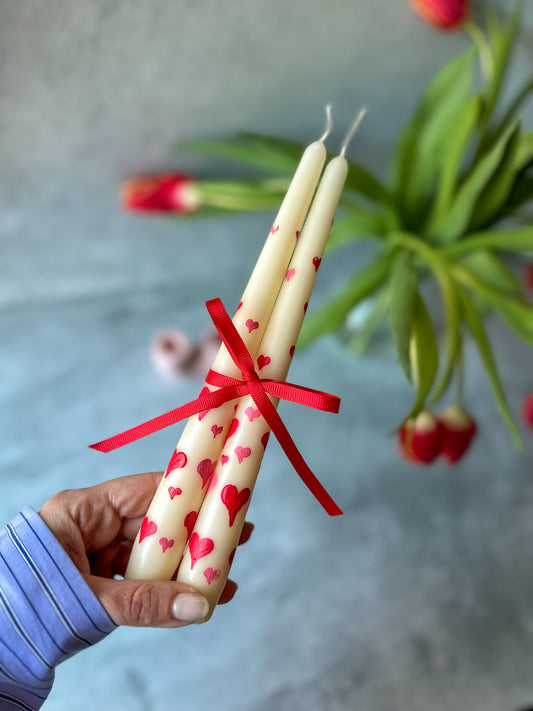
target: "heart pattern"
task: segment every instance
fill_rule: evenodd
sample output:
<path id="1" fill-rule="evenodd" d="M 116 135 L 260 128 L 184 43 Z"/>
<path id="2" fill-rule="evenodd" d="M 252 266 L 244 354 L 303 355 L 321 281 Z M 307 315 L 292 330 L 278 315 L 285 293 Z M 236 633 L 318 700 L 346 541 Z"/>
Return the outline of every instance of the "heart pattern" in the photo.
<path id="1" fill-rule="evenodd" d="M 317 272 L 322 260 L 317 256 L 315 256 L 312 261 L 314 267 L 316 272 Z"/>
<path id="2" fill-rule="evenodd" d="M 244 448 L 241 446 L 237 446 L 234 451 L 239 461 L 240 465 L 244 459 L 250 456 L 251 452 L 251 451 L 250 447 L 246 447 Z"/>
<path id="3" fill-rule="evenodd" d="M 241 301 L 240 301 L 237 307 L 236 311 L 237 311 L 243 306 L 243 302 Z"/>
<path id="4" fill-rule="evenodd" d="M 213 581 L 220 579 L 221 571 L 217 569 L 215 570 L 211 567 L 204 569 L 204 575 L 209 586 Z"/>
<path id="5" fill-rule="evenodd" d="M 200 422 L 209 412 L 211 408 L 208 408 L 208 409 L 201 411 L 198 414 L 198 418 Z M 206 386 L 205 385 L 200 392 L 200 397 L 201 397 L 211 393 L 210 389 Z"/>
<path id="6" fill-rule="evenodd" d="M 296 230 L 296 239 L 298 239 L 300 234 L 300 231 L 298 230 Z"/>
<path id="7" fill-rule="evenodd" d="M 216 464 L 216 460 L 213 461 L 208 458 L 201 460 L 197 466 L 197 472 L 200 476 L 202 480 L 202 490 L 209 480 L 214 471 Z"/>
<path id="8" fill-rule="evenodd" d="M 251 492 L 250 488 L 244 488 L 239 491 L 235 485 L 225 485 L 221 492 L 221 499 L 228 511 L 229 517 L 229 526 L 232 527 L 235 521 L 237 514 L 250 498 Z"/>
<path id="9" fill-rule="evenodd" d="M 212 477 L 208 487 L 208 491 L 210 491 L 216 486 L 218 479 L 216 472 L 215 472 Z"/>
<path id="10" fill-rule="evenodd" d="M 168 488 L 168 492 L 171 500 L 176 496 L 178 496 L 182 494 L 182 489 L 178 487 L 176 488 L 171 486 Z"/>
<path id="11" fill-rule="evenodd" d="M 261 414 L 260 410 L 252 407 L 250 406 L 245 409 L 245 413 L 247 416 L 250 422 L 251 422 L 256 418 L 260 416 Z"/>
<path id="12" fill-rule="evenodd" d="M 271 362 L 271 358 L 262 354 L 260 354 L 257 359 L 257 365 L 259 370 L 260 370 Z"/>
<path id="13" fill-rule="evenodd" d="M 220 458 L 220 461 L 222 466 L 228 462 L 229 461 L 229 457 L 227 456 L 228 455 L 222 454 Z"/>
<path id="14" fill-rule="evenodd" d="M 296 268 L 292 268 L 288 270 L 286 274 L 286 281 L 289 282 L 290 280 L 294 275 L 296 270 L 294 269 Z"/>
<path id="15" fill-rule="evenodd" d="M 259 327 L 259 323 L 250 318 L 245 322 L 245 324 L 248 329 L 249 333 L 251 333 Z"/>
<path id="16" fill-rule="evenodd" d="M 172 470 L 185 467 L 187 463 L 187 456 L 184 452 L 175 450 L 173 453 L 165 473 L 165 479 Z"/>
<path id="17" fill-rule="evenodd" d="M 305 302 L 304 307 L 304 315 L 307 311 L 308 307 L 308 302 Z"/>
<path id="18" fill-rule="evenodd" d="M 211 431 L 213 434 L 213 438 L 215 438 L 220 434 L 221 434 L 223 430 L 223 426 L 219 426 L 215 424 L 211 427 Z"/>
<path id="19" fill-rule="evenodd" d="M 186 516 L 184 520 L 184 526 L 186 527 L 188 534 L 188 539 L 192 532 L 198 516 L 198 513 L 195 511 L 190 511 Z"/>
<path id="20" fill-rule="evenodd" d="M 289 351 L 291 359 L 292 358 L 294 354 L 295 350 L 295 345 L 292 345 Z"/>
<path id="21" fill-rule="evenodd" d="M 275 226 L 274 228 L 274 225 L 271 229 L 271 234 L 273 234 L 279 230 L 279 225 Z"/>
<path id="22" fill-rule="evenodd" d="M 165 537 L 163 537 L 159 539 L 160 546 L 161 544 L 163 554 L 165 553 L 167 549 L 173 547 L 175 542 L 174 539 L 168 539 Z"/>
<path id="23" fill-rule="evenodd" d="M 209 554 L 214 548 L 214 544 L 213 540 L 207 537 L 201 538 L 197 532 L 193 532 L 189 542 L 189 551 L 191 559 L 191 571 L 199 559 Z"/>
<path id="24" fill-rule="evenodd" d="M 227 436 L 226 435 L 226 440 L 229 438 L 234 434 L 237 429 L 239 425 L 239 420 L 236 418 L 234 418 L 231 423 Z"/>
<path id="25" fill-rule="evenodd" d="M 261 443 L 266 450 L 266 448 L 270 435 L 270 432 L 266 432 L 262 435 L 261 439 Z"/>
<path id="26" fill-rule="evenodd" d="M 139 543 L 141 543 L 145 538 L 150 536 L 156 533 L 157 529 L 157 524 L 153 521 L 148 519 L 148 517 L 145 517 L 141 525 L 139 536 Z"/>

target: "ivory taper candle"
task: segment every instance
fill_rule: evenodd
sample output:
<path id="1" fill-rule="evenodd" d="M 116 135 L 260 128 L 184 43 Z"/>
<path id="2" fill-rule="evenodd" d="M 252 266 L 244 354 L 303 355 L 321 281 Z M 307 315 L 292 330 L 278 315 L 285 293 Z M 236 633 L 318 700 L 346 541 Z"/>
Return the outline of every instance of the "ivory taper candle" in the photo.
<path id="1" fill-rule="evenodd" d="M 225 444 L 197 518 L 188 546 L 178 570 L 177 580 L 194 586 L 209 600 L 211 615 L 225 585 L 238 542 L 269 435 L 270 429 L 250 395 L 240 399 L 235 414 L 233 432 Z M 347 163 L 342 155 L 333 159 L 325 170 L 291 261 L 255 361 L 256 371 L 261 377 L 285 381 L 329 233 L 347 175 Z M 269 396 L 275 407 L 278 403 L 277 398 Z"/>
<path id="2" fill-rule="evenodd" d="M 189 418 L 181 437 L 144 519 L 132 550 L 125 578 L 156 579 L 170 579 L 176 571 L 195 521 L 225 439 L 232 434 L 233 418 L 236 403 L 232 401 Z M 328 128 L 323 137 L 306 148 L 237 309 L 233 322 L 251 354 L 255 355 L 264 332 L 290 258 L 314 193 L 326 158 L 324 142 Z M 213 364 L 213 369 L 228 375 L 235 376 L 240 374 L 223 344 Z M 216 390 L 205 385 L 204 390 Z"/>

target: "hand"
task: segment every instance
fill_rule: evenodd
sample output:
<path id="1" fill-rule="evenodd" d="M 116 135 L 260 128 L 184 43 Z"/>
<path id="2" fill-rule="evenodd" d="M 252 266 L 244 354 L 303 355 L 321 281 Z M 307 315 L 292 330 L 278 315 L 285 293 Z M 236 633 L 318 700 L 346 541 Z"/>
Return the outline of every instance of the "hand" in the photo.
<path id="1" fill-rule="evenodd" d="M 45 504 L 39 514 L 79 570 L 94 593 L 113 621 L 119 625 L 144 626 L 174 628 L 201 621 L 208 615 L 208 602 L 192 587 L 176 581 L 116 580 L 115 575 L 124 576 L 133 542 L 163 474 L 158 472 L 122 477 L 89 488 L 61 491 Z M 238 586 L 230 579 L 222 593 L 220 604 L 231 600 Z M 252 524 L 245 523 L 239 544 L 247 541 L 253 529 Z"/>

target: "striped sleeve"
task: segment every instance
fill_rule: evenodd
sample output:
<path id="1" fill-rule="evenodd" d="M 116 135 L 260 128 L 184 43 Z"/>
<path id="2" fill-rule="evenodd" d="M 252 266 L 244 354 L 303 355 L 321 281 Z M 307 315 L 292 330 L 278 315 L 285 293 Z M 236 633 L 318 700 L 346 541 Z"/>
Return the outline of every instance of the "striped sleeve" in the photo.
<path id="1" fill-rule="evenodd" d="M 19 515 L 0 532 L 0 709 L 20 709 L 32 711 L 41 707 L 52 688 L 55 667 L 61 662 L 102 639 L 116 627 L 62 547 L 36 512 L 27 506 Z"/>

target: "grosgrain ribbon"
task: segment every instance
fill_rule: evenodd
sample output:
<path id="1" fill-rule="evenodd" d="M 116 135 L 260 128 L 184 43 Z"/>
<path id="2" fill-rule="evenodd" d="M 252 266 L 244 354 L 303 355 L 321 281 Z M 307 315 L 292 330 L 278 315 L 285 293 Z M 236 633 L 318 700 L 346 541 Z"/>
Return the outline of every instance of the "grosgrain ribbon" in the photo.
<path id="1" fill-rule="evenodd" d="M 281 381 L 260 378 L 255 370 L 253 360 L 242 339 L 226 311 L 219 298 L 206 302 L 208 311 L 231 357 L 243 375 L 243 381 L 211 370 L 206 377 L 206 383 L 217 386 L 218 390 L 200 395 L 197 399 L 103 441 L 89 446 L 101 452 L 108 452 L 137 440 L 195 414 L 215 408 L 228 401 L 246 395 L 250 395 L 301 479 L 330 516 L 335 516 L 343 513 L 307 465 L 268 395 L 325 411 L 338 413 L 340 402 L 338 397 L 323 392 Z"/>

